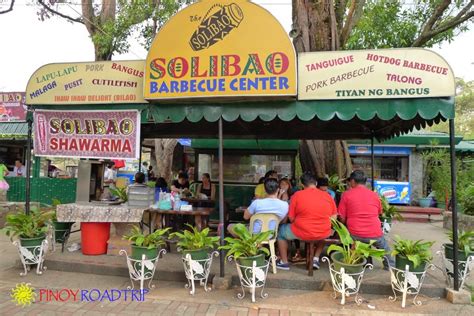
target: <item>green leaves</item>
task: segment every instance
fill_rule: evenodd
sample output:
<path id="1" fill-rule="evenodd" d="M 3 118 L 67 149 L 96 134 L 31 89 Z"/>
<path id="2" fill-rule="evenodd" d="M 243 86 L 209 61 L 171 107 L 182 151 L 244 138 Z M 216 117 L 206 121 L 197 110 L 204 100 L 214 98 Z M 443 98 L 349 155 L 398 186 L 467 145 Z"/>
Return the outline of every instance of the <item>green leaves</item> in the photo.
<path id="1" fill-rule="evenodd" d="M 49 230 L 47 225 L 50 221 L 53 213 L 49 212 L 43 212 L 38 209 L 32 208 L 29 215 L 26 215 L 24 212 L 20 211 L 14 214 L 9 214 L 6 218 L 6 222 L 5 226 L 2 230 L 12 241 L 14 237 L 30 238 L 34 238 L 39 237 L 44 234 Z"/>
<path id="2" fill-rule="evenodd" d="M 380 194 L 379 193 L 379 197 L 382 205 L 383 212 L 382 215 L 383 217 L 392 219 L 393 218 L 397 220 L 398 221 L 403 221 L 403 218 L 400 213 L 398 209 L 394 206 L 389 204 L 389 203 L 388 199 L 384 196 Z"/>
<path id="3" fill-rule="evenodd" d="M 227 244 L 223 246 L 219 247 L 219 249 L 228 250 L 227 257 L 234 256 L 236 260 L 241 257 L 252 257 L 262 253 L 269 255 L 268 249 L 262 247 L 262 242 L 268 240 L 270 236 L 273 232 L 271 231 L 262 232 L 255 234 L 251 234 L 248 230 L 245 225 L 241 224 L 236 224 L 233 229 L 235 233 L 238 237 L 236 238 L 229 237 L 225 238 Z"/>
<path id="4" fill-rule="evenodd" d="M 397 235 L 395 238 L 394 249 L 392 252 L 392 256 L 400 255 L 405 257 L 413 263 L 415 268 L 419 266 L 422 262 L 430 262 L 432 258 L 430 247 L 435 243 L 433 242 L 424 242 L 423 240 L 419 240 L 415 241 L 406 239 L 402 239 Z"/>
<path id="5" fill-rule="evenodd" d="M 195 227 L 188 224 L 185 224 L 192 230 L 185 230 L 183 233 L 179 232 L 172 233 L 170 236 L 172 238 L 177 237 L 179 241 L 178 241 L 177 245 L 184 250 L 213 249 L 218 243 L 220 237 L 212 237 L 208 236 L 211 229 L 206 228 L 200 231 Z"/>
<path id="6" fill-rule="evenodd" d="M 140 247 L 147 247 L 148 249 L 159 248 L 165 244 L 166 235 L 170 229 L 170 228 L 161 229 L 157 230 L 151 234 L 146 235 L 143 233 L 138 225 L 134 225 L 131 230 L 129 234 L 123 236 L 123 239 L 128 240 Z"/>
<path id="7" fill-rule="evenodd" d="M 354 241 L 345 225 L 333 218 L 331 218 L 332 225 L 333 229 L 335 229 L 339 236 L 342 244 L 342 246 L 338 245 L 330 245 L 328 248 L 328 253 L 335 251 L 341 253 L 343 256 L 343 262 L 347 264 L 356 264 L 361 262 L 363 258 L 373 257 L 381 261 L 386 252 L 382 249 L 376 249 L 372 246 L 375 241 L 371 241 L 369 244 L 358 241 Z"/>
<path id="8" fill-rule="evenodd" d="M 124 202 L 126 202 L 128 201 L 127 188 L 125 187 L 121 187 L 123 188 L 109 188 L 111 194 L 115 196 Z"/>
<path id="9" fill-rule="evenodd" d="M 473 253 L 474 253 L 474 231 L 458 231 L 458 249 L 465 252 L 466 254 Z M 453 233 L 451 230 L 448 234 L 448 236 L 451 242 L 453 242 Z"/>

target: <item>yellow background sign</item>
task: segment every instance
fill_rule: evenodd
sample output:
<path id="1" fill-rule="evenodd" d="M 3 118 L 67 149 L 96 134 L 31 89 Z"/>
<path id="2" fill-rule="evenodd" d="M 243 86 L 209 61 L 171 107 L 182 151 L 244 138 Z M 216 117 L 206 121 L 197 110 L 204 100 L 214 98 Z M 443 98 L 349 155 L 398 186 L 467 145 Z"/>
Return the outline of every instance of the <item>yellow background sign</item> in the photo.
<path id="1" fill-rule="evenodd" d="M 455 84 L 453 72 L 447 62 L 441 56 L 431 51 L 419 48 L 414 49 L 392 49 L 353 51 L 319 52 L 298 54 L 298 99 L 303 100 L 332 99 L 400 98 L 415 98 L 449 96 L 455 96 Z"/>
<path id="2" fill-rule="evenodd" d="M 200 98 L 219 97 L 292 96 L 296 95 L 296 59 L 293 46 L 288 36 L 280 24 L 268 11 L 249 1 L 239 0 L 228 0 L 216 1 L 204 0 L 186 7 L 166 23 L 155 38 L 147 57 L 144 90 L 145 99 Z"/>
<path id="3" fill-rule="evenodd" d="M 64 104 L 94 104 L 147 103 L 143 98 L 143 84 L 144 68 L 145 64 L 143 60 L 136 61 L 114 61 L 71 63 L 48 64 L 38 69 L 31 77 L 27 85 L 26 98 L 26 104 L 31 105 Z"/>

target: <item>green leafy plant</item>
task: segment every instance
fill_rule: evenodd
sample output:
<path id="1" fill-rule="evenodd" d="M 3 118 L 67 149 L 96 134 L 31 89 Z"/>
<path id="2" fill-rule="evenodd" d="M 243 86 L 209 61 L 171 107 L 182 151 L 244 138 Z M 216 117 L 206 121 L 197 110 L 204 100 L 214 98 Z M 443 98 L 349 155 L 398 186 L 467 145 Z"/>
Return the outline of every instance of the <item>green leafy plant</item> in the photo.
<path id="1" fill-rule="evenodd" d="M 473 253 L 474 253 L 474 231 L 458 231 L 458 249 L 465 252 L 466 254 Z M 450 241 L 453 242 L 453 232 L 451 231 L 447 234 Z"/>
<path id="2" fill-rule="evenodd" d="M 399 211 L 395 206 L 391 205 L 390 205 L 388 200 L 385 196 L 381 195 L 379 195 L 381 202 L 383 211 L 382 216 L 383 217 L 392 219 L 396 219 L 398 221 L 403 221 L 403 217 L 401 215 Z"/>
<path id="3" fill-rule="evenodd" d="M 464 211 L 464 214 L 473 216 L 474 214 L 474 184 L 471 184 L 465 188 L 459 196 L 459 201 Z"/>
<path id="4" fill-rule="evenodd" d="M 393 246 L 394 250 L 392 252 L 393 256 L 399 255 L 405 257 L 412 262 L 415 268 L 421 264 L 430 262 L 432 258 L 431 250 L 430 249 L 434 242 L 428 241 L 419 240 L 415 241 L 406 239 L 401 239 L 397 234 L 395 237 L 395 242 Z"/>
<path id="5" fill-rule="evenodd" d="M 116 196 L 116 197 L 124 202 L 126 202 L 128 201 L 127 188 L 125 187 L 121 187 L 123 188 L 111 188 L 109 189 L 112 195 Z"/>
<path id="6" fill-rule="evenodd" d="M 337 220 L 331 217 L 332 226 L 336 231 L 340 238 L 342 245 L 330 245 L 327 251 L 329 253 L 333 251 L 337 251 L 343 255 L 343 263 L 351 265 L 354 264 L 358 264 L 362 262 L 364 258 L 373 257 L 381 261 L 386 252 L 382 249 L 374 249 L 372 246 L 375 240 L 370 242 L 369 244 L 358 241 L 354 241 L 351 236 L 346 226 Z"/>
<path id="7" fill-rule="evenodd" d="M 41 236 L 47 233 L 48 229 L 48 224 L 51 219 L 51 213 L 47 212 L 42 212 L 38 209 L 33 208 L 28 215 L 21 211 L 14 214 L 7 215 L 5 227 L 3 229 L 4 232 L 12 241 L 14 237 L 27 238 L 36 238 Z"/>
<path id="8" fill-rule="evenodd" d="M 236 260 L 242 257 L 252 257 L 256 256 L 260 254 L 264 254 L 269 255 L 269 250 L 262 246 L 262 242 L 268 239 L 272 233 L 272 231 L 260 232 L 261 233 L 251 234 L 244 224 L 235 224 L 234 231 L 237 236 L 237 238 L 228 237 L 224 239 L 228 244 L 219 247 L 219 249 L 228 250 L 226 257 L 233 255 Z"/>
<path id="9" fill-rule="evenodd" d="M 344 192 L 346 189 L 345 182 L 344 184 L 344 179 L 340 178 L 337 174 L 330 176 L 328 180 L 328 185 L 333 191 L 338 192 Z"/>
<path id="10" fill-rule="evenodd" d="M 213 249 L 218 244 L 219 238 L 218 236 L 214 237 L 208 236 L 210 229 L 206 228 L 201 231 L 194 227 L 188 224 L 185 224 L 192 229 L 190 230 L 192 231 L 186 230 L 183 233 L 177 232 L 170 234 L 171 238 L 177 237 L 179 240 L 177 246 L 185 250 Z"/>
<path id="11" fill-rule="evenodd" d="M 166 235 L 171 228 L 159 229 L 151 234 L 145 235 L 142 231 L 138 225 L 134 225 L 130 233 L 123 236 L 123 239 L 130 241 L 135 245 L 139 247 L 144 247 L 148 249 L 158 248 L 166 244 L 165 239 L 166 239 Z"/>

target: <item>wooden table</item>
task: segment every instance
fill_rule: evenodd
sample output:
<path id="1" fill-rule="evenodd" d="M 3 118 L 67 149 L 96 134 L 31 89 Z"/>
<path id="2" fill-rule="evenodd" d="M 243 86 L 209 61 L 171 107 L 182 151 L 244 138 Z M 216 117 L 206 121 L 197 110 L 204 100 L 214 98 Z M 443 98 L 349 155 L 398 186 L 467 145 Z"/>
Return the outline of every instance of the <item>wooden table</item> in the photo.
<path id="1" fill-rule="evenodd" d="M 198 207 L 206 207 L 214 206 L 216 201 L 215 200 L 207 199 L 201 199 L 193 197 L 190 197 L 186 198 L 181 198 L 181 201 L 183 201 L 187 202 L 192 205 Z"/>
<path id="2" fill-rule="evenodd" d="M 196 228 L 200 231 L 208 226 L 208 219 L 211 212 L 213 212 L 214 208 L 206 207 L 194 207 L 192 211 L 186 211 L 164 210 L 153 208 L 149 209 L 150 218 L 149 216 L 150 224 L 150 234 L 155 228 L 159 229 L 163 228 L 163 216 L 166 221 L 169 216 L 183 215 L 190 216 L 194 216 L 195 220 Z"/>

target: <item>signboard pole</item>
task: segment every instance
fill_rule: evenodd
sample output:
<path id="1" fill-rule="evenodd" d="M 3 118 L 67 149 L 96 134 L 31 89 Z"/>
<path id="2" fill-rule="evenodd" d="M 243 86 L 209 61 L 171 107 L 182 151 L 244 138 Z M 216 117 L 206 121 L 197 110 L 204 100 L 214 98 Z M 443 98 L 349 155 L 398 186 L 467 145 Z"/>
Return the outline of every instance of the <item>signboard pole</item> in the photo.
<path id="1" fill-rule="evenodd" d="M 375 161 L 374 144 L 374 138 L 372 133 L 371 138 L 371 188 L 373 191 L 375 187 L 374 183 L 375 183 L 374 177 L 375 175 L 374 173 L 375 165 Z"/>
<path id="2" fill-rule="evenodd" d="M 220 238 L 220 245 L 223 246 L 224 244 L 225 230 L 226 228 L 224 224 L 225 223 L 224 218 L 224 187 L 223 164 L 223 126 L 222 117 L 220 117 L 218 124 L 219 150 L 218 148 L 219 160 L 218 164 L 219 170 L 219 216 Z M 224 277 L 225 271 L 224 261 L 225 255 L 223 250 L 220 250 L 220 277 Z"/>
<path id="3" fill-rule="evenodd" d="M 28 130 L 27 143 L 26 155 L 25 159 L 26 171 L 25 196 L 26 194 L 25 201 L 25 214 L 28 215 L 30 214 L 30 196 L 31 180 L 30 176 L 31 172 L 31 148 L 32 132 L 32 128 L 33 120 L 31 115 L 27 115 Z"/>
<path id="4" fill-rule="evenodd" d="M 455 134 L 454 119 L 450 119 L 449 122 L 450 151 L 451 173 L 451 197 L 452 219 L 453 245 L 453 249 L 458 249 L 458 225 L 457 210 L 456 187 L 456 171 L 455 140 Z M 454 284 L 454 290 L 457 291 L 459 290 L 458 258 L 458 251 L 453 251 Z"/>

